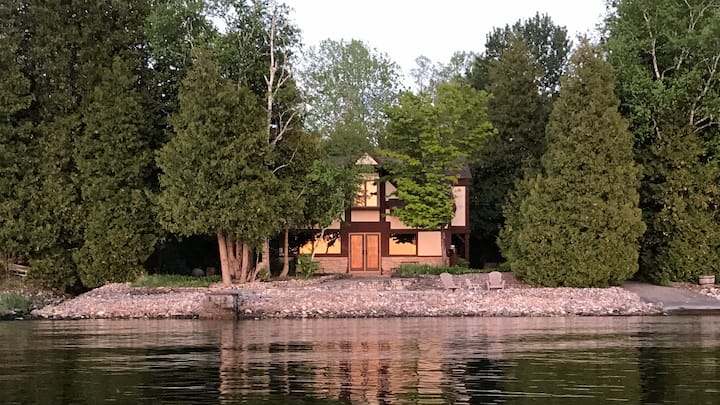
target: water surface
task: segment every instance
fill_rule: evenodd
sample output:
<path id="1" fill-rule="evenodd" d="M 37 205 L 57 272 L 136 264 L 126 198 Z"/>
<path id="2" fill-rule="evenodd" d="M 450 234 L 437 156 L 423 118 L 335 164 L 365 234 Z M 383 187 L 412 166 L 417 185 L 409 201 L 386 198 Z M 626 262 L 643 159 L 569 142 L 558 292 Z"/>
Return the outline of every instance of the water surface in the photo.
<path id="1" fill-rule="evenodd" d="M 294 404 L 381 403 L 500 403 L 589 404 L 610 402 L 720 404 L 720 317 L 702 317 L 500 318 L 446 318 L 226 321 L 164 320 L 21 321 L 0 323 L 0 403 L 75 404 L 122 403 L 273 403 Z"/>

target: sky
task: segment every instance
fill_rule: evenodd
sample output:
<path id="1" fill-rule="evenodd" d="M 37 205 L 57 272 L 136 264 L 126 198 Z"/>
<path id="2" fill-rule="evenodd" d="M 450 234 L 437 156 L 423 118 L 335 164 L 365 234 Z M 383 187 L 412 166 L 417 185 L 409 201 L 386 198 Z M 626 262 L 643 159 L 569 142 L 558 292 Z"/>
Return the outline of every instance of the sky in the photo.
<path id="1" fill-rule="evenodd" d="M 455 51 L 483 51 L 486 35 L 494 27 L 499 27 L 532 17 L 536 12 L 547 13 L 557 25 L 566 26 L 571 37 L 586 33 L 592 36 L 605 11 L 605 0 L 384 0 L 282 0 L 292 8 L 291 16 L 302 31 L 304 44 L 314 46 L 324 39 L 345 40 L 358 39 L 380 52 L 385 53 L 400 66 L 407 77 L 415 64 L 414 59 L 423 54 L 434 62 L 447 63 Z"/>

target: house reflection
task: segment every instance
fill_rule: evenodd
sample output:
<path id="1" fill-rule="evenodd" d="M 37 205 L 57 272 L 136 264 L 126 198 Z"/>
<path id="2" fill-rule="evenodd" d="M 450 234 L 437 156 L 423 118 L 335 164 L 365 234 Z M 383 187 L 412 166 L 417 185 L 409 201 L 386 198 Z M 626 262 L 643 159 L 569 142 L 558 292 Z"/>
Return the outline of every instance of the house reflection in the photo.
<path id="1" fill-rule="evenodd" d="M 354 319 L 225 323 L 221 330 L 220 369 L 220 384 L 221 398 L 228 403 L 255 395 L 283 398 L 294 397 L 312 401 L 329 400 L 342 403 L 433 402 L 468 402 L 471 397 L 464 382 L 477 386 L 477 382 L 467 377 L 468 373 L 501 373 L 501 368 L 494 366 L 495 360 L 485 358 L 478 352 L 472 354 L 472 362 L 465 356 L 458 356 L 457 340 L 477 342 L 478 335 L 482 337 L 483 347 L 490 342 L 492 357 L 500 357 L 502 352 L 500 329 L 489 331 L 463 329 L 474 336 L 458 336 L 458 331 L 447 327 L 442 319 L 430 320 L 425 318 L 420 328 L 417 320 L 358 320 Z M 495 384 L 475 388 L 496 389 Z"/>

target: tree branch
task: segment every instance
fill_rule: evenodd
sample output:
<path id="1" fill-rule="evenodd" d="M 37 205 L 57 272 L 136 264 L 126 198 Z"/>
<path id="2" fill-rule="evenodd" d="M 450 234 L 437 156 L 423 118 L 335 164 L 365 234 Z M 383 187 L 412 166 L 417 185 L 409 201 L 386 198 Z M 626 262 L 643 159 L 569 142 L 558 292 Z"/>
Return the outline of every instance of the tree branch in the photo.
<path id="1" fill-rule="evenodd" d="M 650 51 L 652 58 L 654 72 L 657 79 L 662 79 L 662 76 L 659 70 L 657 61 L 656 48 L 657 41 L 655 37 L 651 28 L 650 18 L 647 13 L 647 11 L 643 11 L 643 17 L 646 23 L 648 34 L 651 40 L 651 49 Z"/>

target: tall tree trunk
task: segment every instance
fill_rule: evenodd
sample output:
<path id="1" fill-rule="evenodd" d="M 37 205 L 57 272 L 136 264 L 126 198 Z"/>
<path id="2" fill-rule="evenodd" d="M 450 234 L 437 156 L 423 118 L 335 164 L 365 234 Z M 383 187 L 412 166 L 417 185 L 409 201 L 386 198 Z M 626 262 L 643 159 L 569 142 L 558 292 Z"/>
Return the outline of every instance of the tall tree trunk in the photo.
<path id="1" fill-rule="evenodd" d="M 227 247 L 227 237 L 223 232 L 218 232 L 217 235 L 221 266 L 222 283 L 227 286 L 231 285 L 231 270 L 228 256 Z"/>
<path id="2" fill-rule="evenodd" d="M 313 260 L 315 259 L 316 251 L 315 246 L 316 248 L 316 243 L 317 239 L 315 239 L 314 241 L 313 239 L 311 254 L 311 260 Z M 319 240 L 323 240 L 326 232 L 326 230 L 329 228 L 325 227 L 327 228 L 322 228 L 321 231 L 319 238 Z"/>
<path id="3" fill-rule="evenodd" d="M 251 251 L 250 247 L 247 243 L 243 243 L 242 246 L 242 254 L 241 252 L 242 262 L 240 272 L 240 277 L 244 282 L 246 281 L 248 272 L 250 267 L 251 255 Z"/>
<path id="4" fill-rule="evenodd" d="M 281 279 L 287 278 L 289 273 L 289 229 L 286 228 L 284 232 L 284 240 L 283 249 L 284 253 L 283 260 L 283 267 L 279 277 Z"/>

